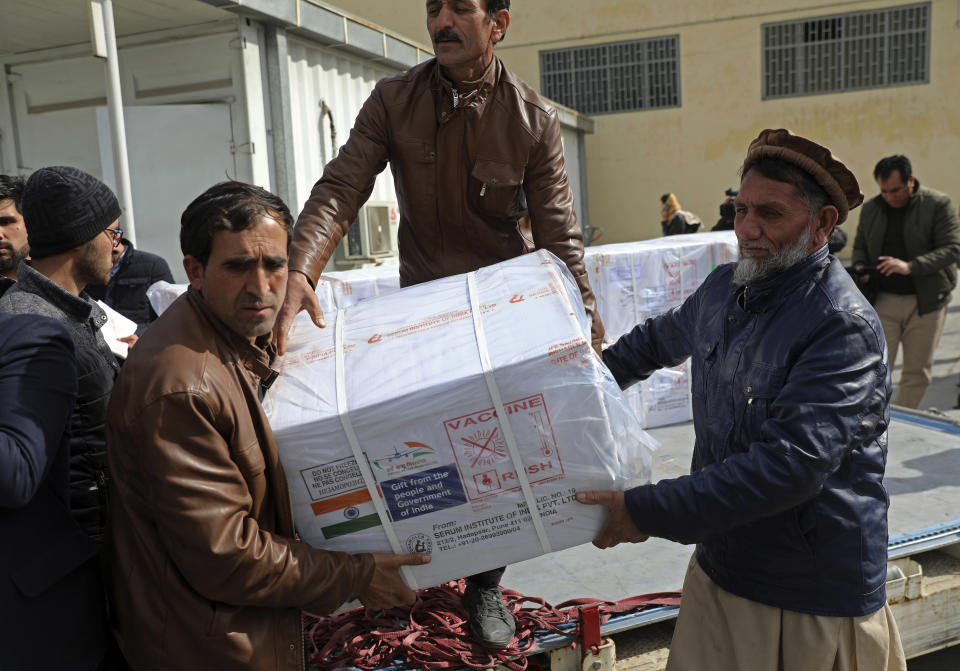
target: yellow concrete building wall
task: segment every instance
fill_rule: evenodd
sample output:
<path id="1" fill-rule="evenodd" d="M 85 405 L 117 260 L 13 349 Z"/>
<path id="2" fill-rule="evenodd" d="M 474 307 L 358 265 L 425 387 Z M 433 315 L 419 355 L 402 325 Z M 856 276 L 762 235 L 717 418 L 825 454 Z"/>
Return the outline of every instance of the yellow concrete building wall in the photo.
<path id="1" fill-rule="evenodd" d="M 919 181 L 960 199 L 960 0 L 932 0 L 930 19 L 930 83 L 924 84 L 762 101 L 762 24 L 899 6 L 911 3 L 786 1 L 674 0 L 670 3 L 632 0 L 513 0 L 508 38 L 496 50 L 505 63 L 530 85 L 540 88 L 539 53 L 544 50 L 679 34 L 681 108 L 595 115 L 596 132 L 585 139 L 590 223 L 605 230 L 601 243 L 643 239 L 659 235 L 659 195 L 673 190 L 685 208 L 698 214 L 709 227 L 715 222 L 724 189 L 738 185 L 737 170 L 750 140 L 765 127 L 785 127 L 830 146 L 855 172 L 868 199 L 879 193 L 871 173 L 878 158 L 900 152 L 910 157 Z M 408 13 L 397 12 L 408 0 L 338 0 L 341 7 L 412 38 L 427 42 L 424 3 L 414 0 Z M 845 227 L 852 236 L 859 216 L 855 210 Z"/>

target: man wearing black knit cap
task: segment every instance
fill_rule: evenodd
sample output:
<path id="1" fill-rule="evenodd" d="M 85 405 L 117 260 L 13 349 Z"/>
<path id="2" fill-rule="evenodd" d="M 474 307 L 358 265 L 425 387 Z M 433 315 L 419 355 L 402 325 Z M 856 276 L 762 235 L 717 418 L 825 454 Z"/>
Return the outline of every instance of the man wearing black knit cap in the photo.
<path id="1" fill-rule="evenodd" d="M 787 671 L 906 671 L 898 630 L 885 596 L 888 494 L 883 486 L 891 389 L 885 340 L 879 318 L 827 246 L 828 235 L 863 199 L 855 175 L 825 147 L 781 128 L 763 131 L 749 146 L 735 203 L 740 262 L 718 267 L 678 309 L 640 324 L 605 351 L 602 358 L 623 388 L 647 377 L 655 370 L 691 359 L 695 440 L 690 474 L 619 492 L 580 492 L 579 502 L 606 506 L 611 513 L 594 542 L 601 549 L 654 536 L 697 545 L 683 584 L 683 598 L 667 666 L 668 671 L 768 669 Z"/>
<path id="2" fill-rule="evenodd" d="M 22 209 L 32 261 L 22 261 L 18 269 L 18 282 L 0 298 L 0 312 L 36 314 L 54 318 L 69 327 L 76 349 L 79 389 L 70 427 L 70 495 L 71 513 L 82 529 L 98 545 L 102 539 L 106 520 L 105 509 L 106 496 L 105 419 L 107 404 L 119 366 L 99 330 L 107 321 L 106 313 L 83 292 L 88 283 L 106 283 L 112 264 L 112 251 L 123 235 L 118 226 L 121 209 L 114 193 L 99 180 L 79 169 L 70 167 L 51 167 L 38 170 L 27 179 L 22 198 Z"/>

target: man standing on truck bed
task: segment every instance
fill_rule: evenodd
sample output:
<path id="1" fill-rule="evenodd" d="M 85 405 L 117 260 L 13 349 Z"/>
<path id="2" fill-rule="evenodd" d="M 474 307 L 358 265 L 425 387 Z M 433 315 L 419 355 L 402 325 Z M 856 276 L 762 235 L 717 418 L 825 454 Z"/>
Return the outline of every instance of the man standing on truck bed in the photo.
<path id="1" fill-rule="evenodd" d="M 885 596 L 888 494 L 883 486 L 891 389 L 884 332 L 875 312 L 826 245 L 829 234 L 863 198 L 855 176 L 825 147 L 781 129 L 763 131 L 749 147 L 735 204 L 740 261 L 717 268 L 681 307 L 639 325 L 604 352 L 604 359 L 622 388 L 691 357 L 695 443 L 690 474 L 621 492 L 582 492 L 580 502 L 607 506 L 611 514 L 594 543 L 602 548 L 655 536 L 697 545 L 684 581 L 682 602 L 667 667 L 670 671 L 758 669 L 881 671 L 906 669 L 901 642 Z"/>
<path id="2" fill-rule="evenodd" d="M 471 271 L 538 249 L 547 249 L 565 262 L 579 286 L 585 307 L 592 318 L 592 342 L 598 353 L 603 332 L 583 262 L 583 241 L 564 164 L 557 113 L 539 95 L 514 75 L 494 55 L 494 45 L 503 39 L 510 21 L 509 0 L 427 0 L 427 26 L 437 57 L 397 76 L 381 79 L 358 115 L 348 141 L 314 187 L 295 227 L 286 300 L 276 323 L 277 345 L 282 354 L 291 322 L 298 311 L 306 308 L 318 325 L 323 326 L 323 316 L 312 287 L 373 188 L 375 178 L 390 162 L 400 209 L 399 250 L 401 287 Z M 516 632 L 513 617 L 505 607 L 498 588 L 503 568 L 469 577 L 464 602 L 470 614 L 472 632 L 483 645 L 496 648 L 508 645 Z"/>

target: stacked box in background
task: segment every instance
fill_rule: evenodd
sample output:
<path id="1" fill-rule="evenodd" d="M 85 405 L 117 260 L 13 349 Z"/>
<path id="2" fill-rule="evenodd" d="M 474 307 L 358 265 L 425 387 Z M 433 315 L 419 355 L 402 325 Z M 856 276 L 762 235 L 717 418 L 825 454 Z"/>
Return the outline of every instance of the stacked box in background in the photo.
<path id="1" fill-rule="evenodd" d="M 605 327 L 605 344 L 611 344 L 638 324 L 678 306 L 697 289 L 716 266 L 737 260 L 736 238 L 732 231 L 672 236 L 643 241 L 587 247 L 585 261 L 591 285 L 596 296 L 598 311 Z M 657 371 L 651 377 L 627 390 L 626 397 L 646 428 L 688 421 L 692 418 L 689 367 L 686 362 L 678 367 Z"/>
<path id="2" fill-rule="evenodd" d="M 431 564 L 410 569 L 415 586 L 424 587 L 543 554 L 530 514 L 533 505 L 539 511 L 551 551 L 590 541 L 600 529 L 606 510 L 575 503 L 575 492 L 587 489 L 623 489 L 648 480 L 651 444 L 608 370 L 590 346 L 588 324 L 578 290 L 566 266 L 546 251 L 539 251 L 475 271 L 475 294 L 464 275 L 443 278 L 358 303 L 331 315 L 327 329 L 316 329 L 303 314 L 295 320 L 279 377 L 264 401 L 289 484 L 297 530 L 305 541 L 317 547 L 354 552 L 431 552 Z M 515 436 L 519 462 L 511 457 L 509 431 Z M 526 474 L 531 496 L 524 496 L 520 474 Z M 391 547 L 387 530 L 394 531 L 398 548 Z M 488 354 L 490 368 L 485 371 L 481 350 Z"/>
<path id="3" fill-rule="evenodd" d="M 378 266 L 346 271 L 334 271 L 325 273 L 321 276 L 331 283 L 335 302 L 338 308 L 346 307 L 367 299 L 389 294 L 400 289 L 399 270 L 399 264 L 386 264 Z"/>
<path id="4" fill-rule="evenodd" d="M 179 296 L 187 291 L 189 284 L 173 284 L 160 280 L 151 285 L 146 292 L 149 301 L 154 311 L 157 315 L 161 315 Z"/>

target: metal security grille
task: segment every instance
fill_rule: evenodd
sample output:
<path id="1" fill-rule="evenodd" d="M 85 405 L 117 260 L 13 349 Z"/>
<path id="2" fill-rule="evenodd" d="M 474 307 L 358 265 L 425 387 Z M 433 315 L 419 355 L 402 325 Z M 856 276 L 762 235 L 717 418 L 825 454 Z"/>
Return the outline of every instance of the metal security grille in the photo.
<path id="1" fill-rule="evenodd" d="M 763 25 L 763 98 L 777 98 L 885 87 L 929 82 L 930 2 L 885 9 Z"/>
<path id="2" fill-rule="evenodd" d="M 578 47 L 540 52 L 541 92 L 547 97 L 585 114 L 599 114 L 674 107 L 680 107 L 679 35 L 665 37 Z"/>

